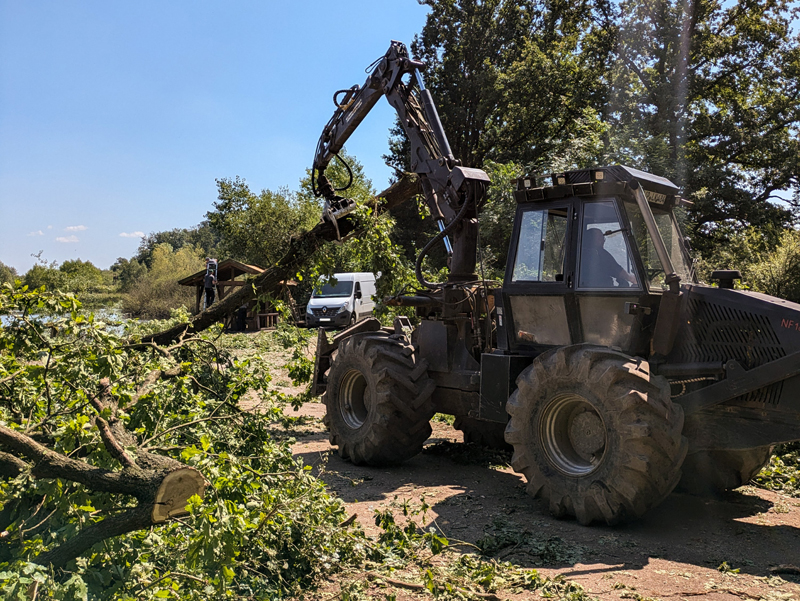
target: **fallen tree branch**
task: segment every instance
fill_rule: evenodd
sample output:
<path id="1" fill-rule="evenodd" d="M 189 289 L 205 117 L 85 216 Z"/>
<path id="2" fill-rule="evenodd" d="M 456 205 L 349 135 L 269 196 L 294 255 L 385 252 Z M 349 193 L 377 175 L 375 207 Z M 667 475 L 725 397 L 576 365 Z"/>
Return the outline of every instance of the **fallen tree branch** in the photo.
<path id="1" fill-rule="evenodd" d="M 376 580 L 378 579 L 394 587 L 417 591 L 428 590 L 425 585 L 392 579 L 373 572 L 368 572 L 366 575 L 367 578 Z M 460 587 L 454 586 L 453 590 L 465 595 L 472 596 L 491 601 L 501 601 L 500 597 L 493 593 L 484 593 L 466 590 Z M 444 590 L 443 586 L 439 585 L 438 588 Z"/>
<path id="2" fill-rule="evenodd" d="M 0 452 L 0 477 L 7 478 L 14 478 L 28 468 L 29 464 L 12 454 L 4 452 Z"/>
<path id="3" fill-rule="evenodd" d="M 287 251 L 275 266 L 268 268 L 251 281 L 251 285 L 239 286 L 238 290 L 193 317 L 189 323 L 180 324 L 162 332 L 143 337 L 142 342 L 165 345 L 188 334 L 201 331 L 222 320 L 243 304 L 255 299 L 259 294 L 272 292 L 278 289 L 281 281 L 294 277 L 300 267 L 304 265 L 323 244 L 336 239 L 335 228 L 328 222 L 320 222 L 312 230 L 290 240 Z M 412 174 L 405 174 L 400 180 L 376 196 L 369 205 L 379 212 L 388 211 L 420 193 L 418 178 Z M 357 235 L 361 230 L 352 230 L 353 225 L 352 217 L 348 216 L 340 220 L 340 230 L 349 231 L 349 235 Z"/>
<path id="4" fill-rule="evenodd" d="M 0 384 L 3 384 L 12 380 L 17 376 L 24 372 L 26 368 L 22 368 L 9 375 L 2 378 L 0 378 Z"/>
<path id="5" fill-rule="evenodd" d="M 40 565 L 61 568 L 97 543 L 109 538 L 162 523 L 171 517 L 184 515 L 188 499 L 194 495 L 202 496 L 207 483 L 199 471 L 168 457 L 140 450 L 135 462 L 125 450 L 124 446 L 139 447 L 134 436 L 127 431 L 116 415 L 118 408 L 111 394 L 110 380 L 102 379 L 98 393 L 90 402 L 101 415 L 111 411 L 108 421 L 100 415 L 94 419 L 106 449 L 124 468 L 118 472 L 97 467 L 47 448 L 28 435 L 0 425 L 0 445 L 9 452 L 0 452 L 0 473 L 13 477 L 28 469 L 34 477 L 64 480 L 78 483 L 94 491 L 131 496 L 139 503 L 119 514 L 91 524 L 57 547 L 31 559 Z"/>
<path id="6" fill-rule="evenodd" d="M 168 433 L 173 432 L 186 427 L 209 421 L 213 421 L 231 419 L 239 416 L 235 415 L 214 416 L 210 416 L 186 422 L 181 423 L 154 435 L 142 442 L 142 447 L 146 447 L 147 444 L 160 437 Z"/>
<path id="7" fill-rule="evenodd" d="M 106 539 L 149 527 L 153 524 L 151 515 L 153 510 L 152 506 L 140 505 L 130 509 L 119 515 L 106 518 L 99 522 L 92 523 L 61 545 L 36 557 L 32 560 L 39 565 L 50 566 L 56 569 L 64 567 L 68 562 L 82 554 L 96 544 Z"/>
<path id="8" fill-rule="evenodd" d="M 123 448 L 113 435 L 110 429 L 108 422 L 99 415 L 96 419 L 96 423 L 105 447 L 113 457 L 119 461 L 122 465 L 129 468 L 133 468 L 137 467 L 135 463 L 127 454 Z"/>

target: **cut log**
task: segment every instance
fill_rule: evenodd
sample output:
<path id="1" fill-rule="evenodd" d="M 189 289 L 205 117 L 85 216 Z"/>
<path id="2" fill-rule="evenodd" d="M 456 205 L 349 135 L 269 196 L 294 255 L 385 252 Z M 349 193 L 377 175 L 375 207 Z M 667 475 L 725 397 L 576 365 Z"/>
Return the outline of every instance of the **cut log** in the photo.
<path id="1" fill-rule="evenodd" d="M 178 517 L 187 514 L 186 508 L 189 498 L 197 494 L 202 499 L 207 482 L 198 470 L 188 467 L 182 467 L 167 474 L 161 482 L 156 493 L 152 514 L 152 522 L 155 524 L 163 522 L 170 517 Z"/>
<path id="2" fill-rule="evenodd" d="M 252 280 L 252 285 L 242 286 L 235 292 L 193 317 L 189 323 L 179 325 L 164 331 L 144 337 L 142 341 L 165 345 L 187 334 L 201 331 L 220 321 L 244 304 L 264 293 L 278 294 L 281 282 L 294 276 L 326 242 L 336 240 L 336 229 L 328 222 L 320 222 L 316 227 L 289 242 L 288 250 L 275 266 L 267 269 Z M 370 204 L 378 212 L 388 211 L 420 193 L 419 181 L 416 175 L 406 173 L 400 180 L 374 198 Z M 361 230 L 353 230 L 352 216 L 346 216 L 340 222 L 340 230 L 347 231 L 349 236 L 357 235 Z"/>
<path id="3" fill-rule="evenodd" d="M 108 379 L 101 379 L 97 396 L 91 402 L 100 414 L 111 408 L 111 415 L 107 421 L 98 415 L 95 421 L 106 449 L 124 468 L 118 471 L 103 469 L 54 451 L 26 434 L 0 425 L 0 474 L 6 477 L 13 477 L 27 470 L 36 478 L 59 479 L 78 483 L 94 491 L 124 495 L 135 498 L 139 503 L 121 513 L 90 524 L 59 546 L 32 559 L 36 563 L 56 569 L 65 567 L 68 562 L 87 551 L 94 545 L 108 538 L 160 524 L 170 518 L 186 514 L 186 506 L 193 495 L 203 496 L 207 483 L 201 472 L 171 458 L 142 450 L 137 453 L 134 461 L 124 447 L 137 447 L 137 441 L 117 417 L 118 407 L 110 395 L 111 385 Z"/>

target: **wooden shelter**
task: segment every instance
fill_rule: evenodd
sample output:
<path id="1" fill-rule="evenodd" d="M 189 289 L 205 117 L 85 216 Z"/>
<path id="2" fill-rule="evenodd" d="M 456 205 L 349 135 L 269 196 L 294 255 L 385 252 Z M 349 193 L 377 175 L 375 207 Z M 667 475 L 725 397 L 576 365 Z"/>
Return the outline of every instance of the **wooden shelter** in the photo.
<path id="1" fill-rule="evenodd" d="M 250 275 L 257 276 L 265 270 L 257 266 L 245 264 L 231 259 L 227 259 L 218 263 L 217 270 L 217 297 L 220 302 L 236 289 L 246 284 L 246 276 Z M 247 303 L 246 310 L 246 328 L 249 332 L 275 328 L 279 320 L 279 315 L 273 307 L 259 308 L 258 300 L 252 300 Z M 207 270 L 203 270 L 179 280 L 179 284 L 185 286 L 194 286 L 196 290 L 196 298 L 195 313 L 200 313 L 204 292 L 204 280 Z M 297 284 L 292 281 L 283 281 L 282 290 L 292 312 L 293 317 L 297 320 L 297 309 L 288 287 Z M 235 329 L 237 309 L 225 317 L 225 327 Z"/>

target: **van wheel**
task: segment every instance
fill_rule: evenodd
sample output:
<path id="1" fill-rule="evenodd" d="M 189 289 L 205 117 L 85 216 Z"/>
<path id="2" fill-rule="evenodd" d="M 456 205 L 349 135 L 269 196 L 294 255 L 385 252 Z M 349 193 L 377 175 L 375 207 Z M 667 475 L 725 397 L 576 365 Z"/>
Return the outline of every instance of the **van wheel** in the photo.
<path id="1" fill-rule="evenodd" d="M 354 335 L 342 342 L 330 368 L 324 401 L 326 405 L 325 424 L 329 427 L 331 444 L 337 446 L 339 455 L 357 465 L 383 465 L 399 463 L 419 453 L 431 433 L 430 419 L 435 413 L 431 396 L 436 386 L 427 373 L 428 362 L 420 359 L 414 348 L 405 337 L 381 332 Z"/>
<path id="2" fill-rule="evenodd" d="M 504 437 L 514 448 L 512 467 L 526 476 L 528 494 L 548 500 L 550 512 L 557 517 L 572 515 L 583 525 L 598 521 L 614 524 L 638 517 L 661 502 L 678 483 L 689 443 L 681 434 L 684 418 L 682 407 L 671 403 L 668 382 L 662 377 L 650 376 L 648 363 L 608 349 L 583 345 L 574 345 L 543 353 L 516 379 L 518 387 L 508 400 L 507 409 L 510 417 Z"/>
<path id="3" fill-rule="evenodd" d="M 689 453 L 684 461 L 682 478 L 678 486 L 678 490 L 699 496 L 718 495 L 727 490 L 731 490 L 747 484 L 751 480 L 769 463 L 773 450 L 773 446 L 764 446 L 746 450 L 722 451 L 700 451 Z"/>
<path id="4" fill-rule="evenodd" d="M 354 311 L 351 315 L 349 322 L 350 327 L 351 326 L 354 325 L 357 321 L 357 317 L 355 312 Z"/>

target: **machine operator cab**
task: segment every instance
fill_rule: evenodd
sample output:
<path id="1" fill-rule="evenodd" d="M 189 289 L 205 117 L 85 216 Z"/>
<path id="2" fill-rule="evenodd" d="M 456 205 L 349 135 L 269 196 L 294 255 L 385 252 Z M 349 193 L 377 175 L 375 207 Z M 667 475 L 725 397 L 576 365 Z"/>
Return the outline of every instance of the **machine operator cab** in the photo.
<path id="1" fill-rule="evenodd" d="M 626 167 L 616 166 L 567 172 L 553 176 L 553 187 L 536 187 L 534 178 L 520 178 L 515 195 L 518 204 L 503 290 L 504 317 L 498 316 L 498 325 L 510 348 L 517 351 L 538 353 L 548 347 L 586 342 L 618 349 L 628 353 L 647 356 L 654 319 L 662 294 L 668 287 L 668 267 L 662 266 L 653 236 L 661 236 L 675 272 L 685 284 L 692 281 L 691 265 L 673 209 L 681 203 L 677 187 L 668 180 Z M 653 219 L 644 214 L 635 195 L 640 184 Z M 655 232 L 646 227 L 648 220 L 655 224 Z"/>

